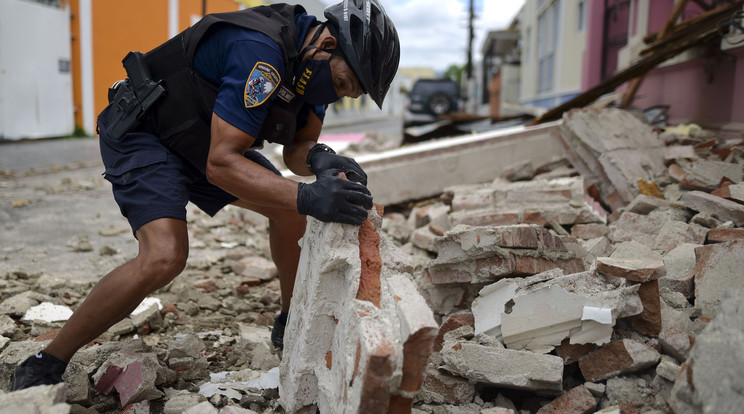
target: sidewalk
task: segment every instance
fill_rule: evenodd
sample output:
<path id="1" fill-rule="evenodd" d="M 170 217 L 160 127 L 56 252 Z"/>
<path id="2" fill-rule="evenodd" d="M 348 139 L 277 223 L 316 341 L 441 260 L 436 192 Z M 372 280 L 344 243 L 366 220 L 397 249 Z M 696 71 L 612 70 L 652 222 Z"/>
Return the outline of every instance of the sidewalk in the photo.
<path id="1" fill-rule="evenodd" d="M 16 174 L 30 171 L 41 172 L 68 167 L 84 167 L 101 165 L 98 143 L 98 139 L 95 137 L 28 140 L 20 141 L 0 141 L 0 174 Z M 390 119 L 397 116 L 378 111 L 371 112 L 347 111 L 340 113 L 329 111 L 324 122 L 324 130 L 349 127 L 371 122 L 378 122 Z"/>

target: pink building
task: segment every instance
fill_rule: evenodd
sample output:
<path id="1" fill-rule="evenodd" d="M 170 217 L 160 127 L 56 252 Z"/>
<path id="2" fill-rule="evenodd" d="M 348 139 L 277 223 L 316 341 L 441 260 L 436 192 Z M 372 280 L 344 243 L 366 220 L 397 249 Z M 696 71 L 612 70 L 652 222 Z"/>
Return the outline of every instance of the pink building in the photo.
<path id="1" fill-rule="evenodd" d="M 667 124 L 694 122 L 706 128 L 718 129 L 730 136 L 739 136 L 744 129 L 744 32 L 741 28 L 744 18 L 744 9 L 738 7 L 719 22 L 720 27 L 727 27 L 730 33 L 712 45 L 692 48 L 650 71 L 635 96 L 632 106 L 643 109 L 658 106 L 667 106 Z M 659 32 L 675 7 L 675 0 L 594 0 L 588 2 L 587 34 L 583 60 L 581 89 L 586 90 L 597 85 L 618 70 L 627 67 L 638 59 L 639 52 L 647 46 L 642 40 L 646 34 Z M 704 13 L 712 1 L 689 1 L 678 22 Z M 732 18 L 740 27 L 729 24 Z M 622 91 L 628 88 L 626 84 L 617 90 Z"/>

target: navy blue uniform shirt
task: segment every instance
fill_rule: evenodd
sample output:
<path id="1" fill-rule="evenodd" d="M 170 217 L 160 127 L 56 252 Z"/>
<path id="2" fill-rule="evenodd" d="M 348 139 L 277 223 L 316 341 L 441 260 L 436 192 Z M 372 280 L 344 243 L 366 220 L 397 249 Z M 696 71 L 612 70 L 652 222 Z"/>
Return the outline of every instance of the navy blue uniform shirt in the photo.
<path id="1" fill-rule="evenodd" d="M 197 71 L 219 87 L 218 95 L 213 110 L 218 116 L 230 124 L 257 139 L 253 146 L 261 146 L 262 142 L 258 135 L 264 120 L 267 116 L 271 100 L 275 98 L 279 83 L 285 81 L 285 77 L 293 78 L 292 68 L 284 68 L 284 61 L 280 47 L 267 36 L 259 32 L 230 25 L 225 25 L 209 32 L 200 42 L 194 55 L 194 66 Z M 310 28 L 318 23 L 316 18 L 303 13 L 295 17 L 298 34 L 298 52 Z M 322 121 L 325 115 L 326 105 L 310 106 L 306 104 L 298 116 L 297 131 L 307 124 L 308 111 L 312 109 Z"/>

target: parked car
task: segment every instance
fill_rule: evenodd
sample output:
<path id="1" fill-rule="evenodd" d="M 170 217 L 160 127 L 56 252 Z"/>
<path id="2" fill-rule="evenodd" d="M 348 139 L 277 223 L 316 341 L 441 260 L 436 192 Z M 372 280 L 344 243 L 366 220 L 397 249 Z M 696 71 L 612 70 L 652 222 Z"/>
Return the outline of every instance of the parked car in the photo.
<path id="1" fill-rule="evenodd" d="M 455 82 L 449 79 L 419 79 L 414 84 L 411 90 L 408 94 L 408 101 L 406 120 L 409 124 L 415 123 L 432 122 L 439 116 L 458 111 L 460 98 L 459 85 Z"/>

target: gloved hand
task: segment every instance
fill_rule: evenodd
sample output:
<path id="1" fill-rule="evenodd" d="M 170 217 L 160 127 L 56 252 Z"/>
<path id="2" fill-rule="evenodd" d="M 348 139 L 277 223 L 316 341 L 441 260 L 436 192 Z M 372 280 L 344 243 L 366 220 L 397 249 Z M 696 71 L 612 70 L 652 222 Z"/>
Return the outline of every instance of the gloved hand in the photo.
<path id="1" fill-rule="evenodd" d="M 323 151 L 313 152 L 308 162 L 311 170 L 316 176 L 322 172 L 334 168 L 338 169 L 344 172 L 349 180 L 358 182 L 366 186 L 367 184 L 367 175 L 354 159 L 335 154 L 335 153 Z"/>
<path id="2" fill-rule="evenodd" d="M 342 171 L 338 169 L 329 169 L 319 173 L 315 182 L 310 184 L 299 183 L 297 201 L 299 213 L 312 216 L 324 222 L 337 222 L 358 225 L 362 224 L 367 217 L 367 209 L 373 208 L 372 198 L 368 189 L 361 184 L 335 176 Z"/>

